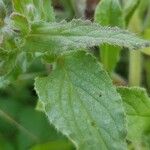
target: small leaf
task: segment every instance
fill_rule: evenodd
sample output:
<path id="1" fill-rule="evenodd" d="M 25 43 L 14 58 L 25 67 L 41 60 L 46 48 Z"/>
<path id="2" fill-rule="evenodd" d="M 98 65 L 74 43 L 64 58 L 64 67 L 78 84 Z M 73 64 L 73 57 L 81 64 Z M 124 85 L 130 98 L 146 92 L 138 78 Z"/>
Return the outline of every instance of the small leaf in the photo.
<path id="1" fill-rule="evenodd" d="M 112 26 L 110 27 L 117 26 L 123 28 L 124 26 L 124 22 L 123 13 L 122 9 L 118 0 L 101 0 L 96 9 L 95 16 L 95 21 L 101 25 L 104 26 Z M 119 59 L 120 53 L 121 48 L 113 46 L 107 45 L 101 45 L 100 48 L 100 53 L 101 61 L 103 64 L 106 70 L 111 73 L 115 67 Z"/>
<path id="2" fill-rule="evenodd" d="M 126 88 L 122 87 L 118 89 L 118 91 L 121 95 L 123 100 L 124 105 L 127 116 L 128 128 L 128 134 L 127 138 L 133 142 L 140 142 L 140 143 L 144 142 L 143 140 L 146 135 L 146 131 L 149 130 L 150 126 L 150 99 L 147 94 L 145 89 L 139 88 L 133 87 L 135 88 Z"/>
<path id="3" fill-rule="evenodd" d="M 103 27 L 96 24 L 92 23 L 89 21 L 74 20 L 68 23 L 66 22 L 56 23 L 42 23 L 44 22 L 33 24 L 31 28 L 31 33 L 27 36 L 26 41 L 26 43 L 23 48 L 31 52 L 32 51 L 38 51 L 43 52 L 50 51 L 57 54 L 60 53 L 74 49 L 85 48 L 95 46 L 97 45 L 106 43 L 106 44 L 122 46 L 127 47 L 131 49 L 138 49 L 146 46 L 150 46 L 150 43 L 137 37 L 133 34 L 128 32 L 129 31 L 122 30 L 116 27 L 116 28 Z"/>
<path id="4" fill-rule="evenodd" d="M 67 54 L 58 58 L 57 61 L 57 65 L 54 71 L 48 77 L 40 78 L 36 78 L 35 83 L 35 88 L 40 100 L 44 103 L 45 108 L 45 112 L 49 120 L 54 126 L 71 140 L 79 150 L 122 150 L 126 149 L 125 139 L 126 135 L 125 118 L 121 99 L 107 74 L 103 69 L 101 65 L 90 55 L 82 51 L 80 51 L 75 53 Z"/>
<path id="5" fill-rule="evenodd" d="M 48 22 L 54 21 L 55 17 L 54 15 L 53 8 L 51 5 L 51 0 L 27 0 L 29 1 L 23 0 L 13 0 L 14 11 L 23 15 L 27 17 L 31 22 L 35 21 L 39 21 L 42 20 Z"/>
<path id="6" fill-rule="evenodd" d="M 44 1 L 43 2 L 43 10 L 45 21 L 50 22 L 55 20 L 55 15 L 52 7 L 51 0 L 46 0 Z"/>
<path id="7" fill-rule="evenodd" d="M 95 21 L 101 25 L 106 26 L 116 26 L 123 27 L 124 25 L 124 21 L 122 9 L 120 4 L 118 0 L 101 0 L 99 4 L 97 5 L 95 13 Z"/>
<path id="8" fill-rule="evenodd" d="M 19 32 L 23 35 L 28 35 L 30 31 L 30 25 L 26 17 L 22 15 L 17 13 L 13 13 L 11 16 L 11 18 L 13 21 L 13 25 L 16 31 L 17 29 L 18 31 Z"/>

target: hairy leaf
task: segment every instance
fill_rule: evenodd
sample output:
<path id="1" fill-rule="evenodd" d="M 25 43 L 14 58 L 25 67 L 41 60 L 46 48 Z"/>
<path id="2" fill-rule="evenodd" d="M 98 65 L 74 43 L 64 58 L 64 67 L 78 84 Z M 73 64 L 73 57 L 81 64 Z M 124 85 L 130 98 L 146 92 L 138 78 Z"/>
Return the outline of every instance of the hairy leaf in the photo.
<path id="1" fill-rule="evenodd" d="M 18 30 L 18 33 L 19 31 L 22 35 L 26 35 L 29 34 L 30 30 L 30 25 L 26 17 L 24 17 L 24 16 L 17 13 L 13 13 L 11 16 L 12 21 L 13 19 L 13 24 L 14 28 Z"/>
<path id="2" fill-rule="evenodd" d="M 128 32 L 129 31 L 122 30 L 118 28 L 103 27 L 96 24 L 94 24 L 89 21 L 74 20 L 68 23 L 66 22 L 56 23 L 37 23 L 32 25 L 31 29 L 31 33 L 27 36 L 26 41 L 26 43 L 23 48 L 29 51 L 45 51 L 43 52 L 49 51 L 56 54 L 64 52 L 70 50 L 74 49 L 91 47 L 97 45 L 106 43 L 108 44 L 122 46 L 127 47 L 132 49 L 136 49 L 150 45 L 150 43 L 137 37 L 133 34 Z"/>
<path id="3" fill-rule="evenodd" d="M 122 28 L 124 27 L 124 23 L 123 14 L 120 4 L 118 0 L 101 0 L 96 9 L 95 16 L 95 21 L 101 25 L 106 26 L 117 26 Z M 104 65 L 107 71 L 112 72 L 116 65 L 119 59 L 120 51 L 121 49 L 118 47 L 107 45 L 102 45 L 104 46 L 100 46 L 100 53 L 101 61 Z"/>
<path id="4" fill-rule="evenodd" d="M 146 136 L 147 129 L 148 131 L 150 127 L 150 99 L 147 94 L 145 90 L 146 89 L 139 88 L 133 87 L 135 88 L 124 88 L 122 87 L 118 89 L 118 91 L 121 95 L 123 100 L 124 105 L 127 116 L 128 128 L 128 139 L 132 141 L 133 142 L 143 142 L 144 136 Z"/>
<path id="5" fill-rule="evenodd" d="M 125 139 L 126 134 L 125 123 L 125 118 L 121 99 L 113 85 L 107 74 L 103 69 L 101 65 L 90 55 L 82 51 L 73 53 L 57 58 L 57 65 L 55 69 L 50 76 L 42 78 L 36 78 L 35 84 L 35 88 L 40 99 L 43 103 L 45 108 L 45 112 L 48 117 L 49 121 L 60 131 L 70 139 L 75 145 L 78 149 L 83 150 L 121 150 L 126 148 Z"/>

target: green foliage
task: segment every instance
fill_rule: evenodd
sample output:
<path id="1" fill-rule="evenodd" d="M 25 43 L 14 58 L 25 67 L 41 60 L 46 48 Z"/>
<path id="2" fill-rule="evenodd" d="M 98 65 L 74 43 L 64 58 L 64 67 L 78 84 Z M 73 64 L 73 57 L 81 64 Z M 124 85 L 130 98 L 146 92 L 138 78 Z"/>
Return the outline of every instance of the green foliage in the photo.
<path id="1" fill-rule="evenodd" d="M 63 144 L 63 142 L 67 144 L 70 148 L 69 150 L 71 150 L 72 147 L 70 143 L 66 138 L 59 133 L 50 125 L 49 124 L 45 115 L 41 112 L 34 110 L 34 107 L 33 102 L 35 101 L 35 97 L 34 96 L 30 94 L 30 90 L 27 88 L 31 83 L 31 86 L 33 82 L 29 81 L 29 83 L 23 83 L 22 81 L 20 82 L 14 86 L 10 87 L 3 91 L 5 94 L 1 93 L 0 102 L 0 145 L 0 149 L 7 150 L 22 150 L 29 149 L 35 145 L 44 145 L 44 143 L 50 142 L 51 144 L 49 145 L 53 145 L 54 141 L 56 143 L 61 141 Z"/>
<path id="2" fill-rule="evenodd" d="M 44 150 L 49 149 L 56 150 L 58 149 L 71 150 L 75 147 L 80 150 L 126 150 L 129 142 L 134 146 L 138 143 L 141 149 L 148 147 L 150 134 L 149 129 L 149 104 L 150 106 L 149 98 L 143 89 L 135 88 L 119 88 L 117 91 L 105 69 L 112 73 L 117 63 L 121 48 L 135 49 L 137 50 L 150 46 L 150 42 L 142 39 L 130 32 L 119 28 L 124 28 L 124 24 L 128 24 L 138 5 L 137 1 L 130 6 L 128 5 L 121 7 L 118 0 L 101 0 L 97 7 L 95 17 L 96 23 L 87 20 L 77 19 L 66 21 L 56 22 L 51 0 L 13 0 L 8 2 L 0 0 L 0 87 L 4 89 L 0 91 L 0 149 L 9 150 L 9 149 L 24 150 L 28 149 L 37 150 L 39 149 Z M 104 68 L 93 54 L 92 48 L 100 45 L 101 58 Z M 66 10 L 68 4 L 75 10 L 69 10 L 72 14 L 79 10 L 78 6 L 71 1 L 67 1 L 63 3 Z M 142 8 L 141 13 L 138 17 L 139 21 L 144 12 L 148 13 L 145 3 L 141 2 L 138 8 Z M 148 16 L 142 25 L 142 29 L 148 26 Z M 35 77 L 35 89 L 39 98 L 37 98 L 33 90 L 33 80 Z M 36 105 L 35 99 L 40 99 Z"/>

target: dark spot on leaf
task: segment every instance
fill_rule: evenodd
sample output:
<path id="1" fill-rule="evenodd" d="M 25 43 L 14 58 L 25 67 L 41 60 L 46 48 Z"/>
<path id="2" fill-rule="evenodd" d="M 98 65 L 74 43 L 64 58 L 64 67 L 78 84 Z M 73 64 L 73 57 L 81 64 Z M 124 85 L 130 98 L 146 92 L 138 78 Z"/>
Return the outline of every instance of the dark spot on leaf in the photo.
<path id="1" fill-rule="evenodd" d="M 99 97 L 102 97 L 102 94 L 99 94 Z"/>
<path id="2" fill-rule="evenodd" d="M 96 123 L 94 122 L 95 121 L 91 122 L 91 125 L 94 127 L 96 127 Z"/>

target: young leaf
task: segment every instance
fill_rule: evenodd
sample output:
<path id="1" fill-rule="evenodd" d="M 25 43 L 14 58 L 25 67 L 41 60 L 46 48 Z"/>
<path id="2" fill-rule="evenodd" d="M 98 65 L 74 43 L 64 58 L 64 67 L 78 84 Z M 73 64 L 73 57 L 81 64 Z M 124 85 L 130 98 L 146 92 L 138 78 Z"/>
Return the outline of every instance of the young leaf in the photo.
<path id="1" fill-rule="evenodd" d="M 101 65 L 90 55 L 82 51 L 71 53 L 65 55 L 58 58 L 56 67 L 53 71 L 50 76 L 42 78 L 36 78 L 35 83 L 35 88 L 40 100 L 44 103 L 45 108 L 45 112 L 48 117 L 49 121 L 60 131 L 70 139 L 75 145 L 78 149 L 83 150 L 121 150 L 126 149 L 125 139 L 126 135 L 125 118 L 121 99 L 107 74 L 103 69 Z"/>
<path id="2" fill-rule="evenodd" d="M 127 116 L 128 128 L 128 139 L 132 141 L 133 142 L 138 142 L 142 143 L 146 132 L 150 127 L 150 99 L 147 94 L 145 90 L 141 88 L 135 88 L 137 87 L 131 88 L 124 88 L 122 87 L 118 89 L 118 91 L 121 95 L 123 100 L 124 105 Z"/>
<path id="3" fill-rule="evenodd" d="M 14 11 L 21 14 L 25 16 L 31 21 L 36 21 L 43 20 L 47 22 L 55 21 L 54 20 L 55 16 L 54 17 L 53 7 L 51 5 L 51 0 L 27 0 L 29 1 L 23 0 L 13 0 Z"/>
<path id="4" fill-rule="evenodd" d="M 124 26 L 124 22 L 122 9 L 120 4 L 118 0 L 101 0 L 99 4 L 97 5 L 95 13 L 95 21 L 101 25 L 106 26 L 117 26 L 122 27 Z"/>
<path id="5" fill-rule="evenodd" d="M 101 25 L 106 26 L 112 26 L 110 27 L 117 26 L 122 28 L 124 27 L 124 23 L 123 14 L 120 4 L 118 0 L 101 0 L 96 9 L 95 16 L 95 21 Z M 121 48 L 108 45 L 101 45 L 100 48 L 101 52 L 100 50 L 101 61 L 104 65 L 107 71 L 112 72 L 116 65 L 119 59 L 120 51 L 120 49 Z"/>
<path id="6" fill-rule="evenodd" d="M 23 35 L 25 36 L 29 34 L 30 30 L 30 25 L 27 19 L 27 18 L 22 15 L 17 13 L 13 13 L 11 16 L 12 21 L 13 19 L 13 24 L 14 26 L 18 31 L 19 32 Z"/>
<path id="7" fill-rule="evenodd" d="M 116 28 L 103 27 L 98 25 L 99 24 L 94 24 L 89 21 L 74 20 L 70 22 L 52 23 L 42 23 L 44 22 L 33 24 L 31 27 L 31 31 L 29 35 L 27 36 L 26 40 L 26 44 L 24 45 L 24 49 L 31 51 L 50 51 L 57 54 L 60 53 L 74 49 L 91 47 L 97 45 L 106 43 L 107 44 L 122 46 L 127 47 L 131 49 L 136 49 L 150 45 L 150 43 L 137 37 L 133 34 L 128 32 L 129 31 L 122 30 L 116 27 Z"/>

